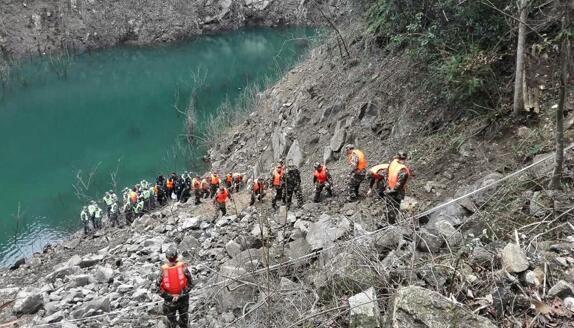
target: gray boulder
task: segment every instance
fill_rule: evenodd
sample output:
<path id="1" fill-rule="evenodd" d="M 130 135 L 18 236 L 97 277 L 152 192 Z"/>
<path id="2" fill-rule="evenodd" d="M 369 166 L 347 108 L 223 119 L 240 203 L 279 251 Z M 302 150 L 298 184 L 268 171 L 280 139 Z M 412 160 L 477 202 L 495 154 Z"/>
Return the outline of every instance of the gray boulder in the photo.
<path id="1" fill-rule="evenodd" d="M 334 159 L 334 155 L 333 151 L 329 145 L 326 145 L 323 152 L 323 162 L 326 163 L 332 162 Z"/>
<path id="2" fill-rule="evenodd" d="M 503 268 L 507 271 L 511 273 L 520 273 L 525 271 L 529 268 L 529 263 L 527 258 L 523 250 L 517 245 L 513 243 L 508 243 L 501 252 Z"/>
<path id="3" fill-rule="evenodd" d="M 44 302 L 42 294 L 39 290 L 31 288 L 20 291 L 17 295 L 13 307 L 13 313 L 17 315 L 27 314 L 31 314 L 35 313 L 43 306 Z"/>
<path id="4" fill-rule="evenodd" d="M 223 265 L 220 269 L 218 281 L 222 285 L 217 287 L 217 307 L 219 312 L 222 313 L 228 312 L 237 309 L 242 309 L 244 305 L 257 299 L 257 288 L 251 284 L 246 284 L 240 281 L 249 281 L 250 279 L 247 274 L 249 272 L 243 268 L 233 266 Z"/>
<path id="5" fill-rule="evenodd" d="M 571 284 L 563 280 L 559 280 L 548 292 L 548 296 L 552 298 L 557 297 L 564 298 L 570 296 L 574 296 L 574 286 Z"/>
<path id="6" fill-rule="evenodd" d="M 439 236 L 441 236 L 450 247 L 454 247 L 459 245 L 463 242 L 463 237 L 461 233 L 455 228 L 454 228 L 452 224 L 446 221 L 439 221 L 434 224 L 434 228 L 433 230 L 437 232 Z"/>
<path id="7" fill-rule="evenodd" d="M 82 258 L 82 259 L 78 265 L 81 268 L 85 268 L 90 267 L 95 265 L 103 260 L 105 256 L 103 255 L 97 255 L 93 254 Z"/>
<path id="8" fill-rule="evenodd" d="M 331 150 L 335 152 L 339 152 L 343 146 L 346 140 L 347 134 L 346 128 L 343 126 L 342 121 L 338 121 L 336 125 L 335 130 L 329 144 Z"/>
<path id="9" fill-rule="evenodd" d="M 333 244 L 333 242 L 342 237 L 346 234 L 352 231 L 352 228 L 349 220 L 345 217 L 331 217 L 325 214 L 322 214 L 318 221 L 310 225 L 306 236 L 306 240 L 311 247 L 311 250 L 317 250 Z"/>
<path id="10" fill-rule="evenodd" d="M 230 240 L 225 246 L 226 251 L 228 255 L 232 258 L 236 257 L 237 255 L 241 253 L 241 245 L 232 240 Z"/>
<path id="11" fill-rule="evenodd" d="M 111 308 L 110 301 L 108 297 L 100 297 L 88 302 L 81 306 L 77 309 L 71 312 L 71 316 L 74 318 L 82 318 L 98 314 L 98 313 L 109 312 Z"/>
<path id="12" fill-rule="evenodd" d="M 110 281 L 113 277 L 114 273 L 113 269 L 109 267 L 97 266 L 94 273 L 93 278 L 94 281 L 100 283 L 106 283 Z"/>
<path id="13" fill-rule="evenodd" d="M 471 312 L 454 303 L 439 293 L 417 286 L 410 286 L 400 288 L 393 297 L 388 307 L 383 327 L 402 328 L 476 328 L 495 328 L 496 326 L 487 319 Z"/>
<path id="14" fill-rule="evenodd" d="M 193 218 L 188 218 L 183 221 L 181 225 L 181 228 L 185 230 L 190 229 L 199 229 L 201 223 L 201 219 L 198 217 L 191 217 Z"/>
<path id="15" fill-rule="evenodd" d="M 303 161 L 304 155 L 302 151 L 299 143 L 298 140 L 294 140 L 290 147 L 288 152 L 286 158 L 287 161 L 292 160 L 295 166 L 300 167 L 303 163 Z"/>
<path id="16" fill-rule="evenodd" d="M 55 282 L 58 279 L 62 279 L 70 275 L 77 274 L 80 270 L 81 269 L 77 266 L 68 266 L 57 269 L 46 277 L 46 280 L 51 283 Z"/>
<path id="17" fill-rule="evenodd" d="M 438 253 L 444 243 L 444 239 L 439 235 L 433 232 L 432 232 L 425 228 L 421 228 L 419 231 L 419 237 L 416 241 L 416 246 L 419 251 L 433 253 Z"/>
<path id="18" fill-rule="evenodd" d="M 372 287 L 367 290 L 353 296 L 349 298 L 350 316 L 349 328 L 374 328 L 381 327 L 379 317 L 380 316 L 376 293 L 373 287 Z"/>
<path id="19" fill-rule="evenodd" d="M 320 121 L 321 122 L 334 116 L 340 112 L 345 108 L 345 105 L 339 100 L 329 106 L 325 107 L 324 111 L 323 111 L 321 116 Z"/>

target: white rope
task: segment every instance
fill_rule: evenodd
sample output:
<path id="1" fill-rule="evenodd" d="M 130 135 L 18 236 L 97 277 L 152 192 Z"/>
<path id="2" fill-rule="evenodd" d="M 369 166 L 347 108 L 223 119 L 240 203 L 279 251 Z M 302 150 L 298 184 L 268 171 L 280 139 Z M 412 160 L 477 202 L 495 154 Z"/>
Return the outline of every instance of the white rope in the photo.
<path id="1" fill-rule="evenodd" d="M 389 225 L 373 231 L 360 236 L 355 237 L 338 244 L 334 244 L 327 247 L 299 257 L 264 268 L 252 271 L 233 279 L 228 278 L 216 283 L 199 288 L 193 291 L 200 291 L 204 289 L 209 289 L 223 285 L 231 281 L 237 281 L 243 278 L 257 274 L 275 270 L 285 266 L 289 266 L 296 263 L 315 257 L 320 254 L 329 250 L 349 244 L 364 238 L 381 232 L 388 229 Z M 480 192 L 491 188 L 507 180 L 517 176 L 530 169 L 552 158 L 555 154 L 551 154 L 525 167 L 488 184 L 461 196 L 436 206 L 423 212 L 407 218 L 406 220 L 415 220 L 431 214 L 438 210 L 474 195 Z M 136 307 L 123 309 L 93 316 L 78 319 L 66 320 L 68 322 L 77 322 L 93 320 L 99 318 L 118 314 L 146 307 L 152 305 L 162 304 L 165 301 L 161 300 L 140 305 Z M 58 324 L 56 323 L 35 325 L 35 327 L 46 327 Z M 570 150 L 574 147 L 574 143 L 564 149 L 564 151 Z"/>

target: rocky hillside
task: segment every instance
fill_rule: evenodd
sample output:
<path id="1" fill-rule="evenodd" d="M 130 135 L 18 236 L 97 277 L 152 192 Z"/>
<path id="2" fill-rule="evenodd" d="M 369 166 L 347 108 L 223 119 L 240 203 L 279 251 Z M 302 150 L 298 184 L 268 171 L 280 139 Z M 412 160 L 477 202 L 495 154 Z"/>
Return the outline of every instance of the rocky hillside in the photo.
<path id="1" fill-rule="evenodd" d="M 499 111 L 456 116 L 457 109 L 443 107 L 420 80 L 418 64 L 403 56 L 385 54 L 364 30 L 362 21 L 351 21 L 342 28 L 342 40 L 335 35 L 310 53 L 309 57 L 271 88 L 256 95 L 254 110 L 227 133 L 208 153 L 214 170 L 247 172 L 251 176 L 267 175 L 274 162 L 285 155 L 301 166 L 306 203 L 299 208 L 271 210 L 269 194 L 263 203 L 247 207 L 248 192 L 242 191 L 230 207 L 230 216 L 215 219 L 212 205 L 173 204 L 142 217 L 129 228 L 108 229 L 88 240 L 78 237 L 27 260 L 26 264 L 13 271 L 3 271 L 0 280 L 2 298 L 0 324 L 41 327 L 163 327 L 160 300 L 152 286 L 166 249 L 174 244 L 191 264 L 195 286 L 191 293 L 191 327 L 543 327 L 547 326 L 568 327 L 574 314 L 574 231 L 570 213 L 574 203 L 571 192 L 546 191 L 552 161 L 542 162 L 518 175 L 492 186 L 506 174 L 547 157 L 552 145 L 551 110 L 555 99 L 552 76 L 543 82 L 548 86 L 539 119 L 520 126 Z M 415 176 L 410 185 L 402 216 L 395 225 L 387 224 L 385 202 L 364 196 L 356 203 L 345 202 L 346 165 L 340 149 L 350 141 L 366 152 L 370 166 L 390 159 L 399 148 L 408 151 Z M 326 161 L 335 179 L 336 197 L 311 204 L 311 168 L 314 161 Z M 572 131 L 566 131 L 567 142 L 572 142 Z M 567 167 L 567 183 L 572 169 Z"/>
<path id="2" fill-rule="evenodd" d="M 283 0 L 195 0 L 191 1 L 173 0 L 163 1 L 117 0 L 77 0 L 33 1 L 5 0 L 0 7 L 0 59 L 8 60 L 26 55 L 60 54 L 64 50 L 86 50 L 117 45 L 122 43 L 139 44 L 155 44 L 177 40 L 207 33 L 235 29 L 245 26 L 279 26 L 295 24 L 319 24 L 323 23 L 315 1 Z M 322 8 L 334 19 L 354 11 L 350 1 L 331 1 Z"/>

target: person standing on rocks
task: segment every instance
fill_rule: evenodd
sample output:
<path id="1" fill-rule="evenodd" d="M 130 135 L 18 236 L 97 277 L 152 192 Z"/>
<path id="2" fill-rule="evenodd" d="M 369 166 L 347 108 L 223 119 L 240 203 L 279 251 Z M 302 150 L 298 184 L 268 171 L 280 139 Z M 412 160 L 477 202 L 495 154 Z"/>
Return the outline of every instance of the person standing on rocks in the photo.
<path id="1" fill-rule="evenodd" d="M 176 249 L 170 248 L 166 253 L 166 257 L 168 262 L 162 265 L 160 275 L 156 283 L 156 287 L 160 295 L 164 300 L 163 311 L 169 321 L 168 328 L 174 328 L 178 327 L 183 328 L 188 328 L 189 315 L 188 313 L 189 307 L 189 293 L 193 285 L 191 274 L 187 266 L 184 262 L 178 261 L 178 255 Z M 177 317 L 179 314 L 179 320 Z"/>
<path id="2" fill-rule="evenodd" d="M 273 171 L 271 177 L 271 184 L 275 192 L 274 196 L 272 200 L 272 206 L 275 210 L 277 207 L 277 201 L 282 200 L 285 202 L 283 195 L 284 193 L 284 185 L 283 180 L 284 172 L 284 168 L 281 161 Z"/>
<path id="3" fill-rule="evenodd" d="M 90 205 L 88 205 L 88 214 L 91 222 L 94 229 L 97 229 L 96 216 L 96 212 L 98 207 L 95 201 L 91 201 Z"/>
<path id="4" fill-rule="evenodd" d="M 250 206 L 254 205 L 256 200 L 261 201 L 262 201 L 263 198 L 265 194 L 265 186 L 264 179 L 262 178 L 258 178 L 253 181 L 253 182 L 251 190 L 251 195 Z"/>
<path id="5" fill-rule="evenodd" d="M 219 177 L 217 173 L 212 173 L 210 176 L 210 197 L 213 198 L 217 192 L 219 187 L 220 187 L 221 182 Z"/>
<path id="6" fill-rule="evenodd" d="M 113 197 L 112 196 L 112 191 L 110 190 L 111 191 L 106 191 L 104 196 L 103 199 L 104 202 L 106 206 L 106 213 L 109 219 L 111 207 L 114 201 Z"/>
<path id="7" fill-rule="evenodd" d="M 401 150 L 395 157 L 389 166 L 386 181 L 387 188 L 386 186 L 385 194 L 391 205 L 391 210 L 389 214 L 389 223 L 393 224 L 395 223 L 397 214 L 400 213 L 400 205 L 405 196 L 407 180 L 411 174 L 409 169 L 406 165 L 407 153 Z"/>
<path id="8" fill-rule="evenodd" d="M 110 222 L 112 227 L 115 227 L 117 224 L 119 227 L 118 215 L 119 217 L 119 209 L 118 204 L 117 202 L 113 202 L 111 206 L 108 214 L 108 218 Z"/>
<path id="9" fill-rule="evenodd" d="M 220 210 L 222 214 L 222 216 L 226 216 L 227 212 L 226 208 L 226 204 L 227 200 L 232 200 L 231 195 L 227 189 L 222 185 L 220 185 L 219 188 L 215 194 L 214 199 L 214 203 L 216 207 L 216 218 L 219 213 Z"/>
<path id="10" fill-rule="evenodd" d="M 95 229 L 99 229 L 98 230 L 102 228 L 102 209 L 98 206 L 96 204 L 96 207 L 94 215 L 94 225 Z"/>
<path id="11" fill-rule="evenodd" d="M 203 198 L 208 199 L 210 195 L 210 189 L 209 184 L 208 177 L 204 178 L 203 178 L 201 182 L 202 188 Z"/>
<path id="12" fill-rule="evenodd" d="M 287 208 L 290 208 L 292 201 L 293 193 L 297 199 L 297 204 L 300 208 L 303 204 L 303 196 L 301 188 L 301 177 L 299 169 L 294 164 L 292 159 L 289 159 L 287 168 L 286 173 L 283 177 L 283 183 L 286 189 L 286 202 Z"/>
<path id="13" fill-rule="evenodd" d="M 197 175 L 193 178 L 192 183 L 192 190 L 194 195 L 195 201 L 194 205 L 198 205 L 201 204 L 201 199 L 203 195 L 202 183 L 201 179 L 199 175 Z"/>
<path id="14" fill-rule="evenodd" d="M 166 182 L 166 190 L 168 199 L 173 199 L 173 195 L 175 190 L 175 184 L 177 180 L 177 174 L 174 172 L 172 172 L 170 176 L 168 178 Z"/>
<path id="15" fill-rule="evenodd" d="M 232 187 L 236 193 L 239 192 L 243 184 L 243 174 L 239 173 L 234 173 L 232 174 L 233 182 L 233 187 Z"/>
<path id="16" fill-rule="evenodd" d="M 233 184 L 233 177 L 232 173 L 228 173 L 226 176 L 224 181 L 225 183 L 226 188 L 231 189 Z"/>
<path id="17" fill-rule="evenodd" d="M 385 192 L 386 188 L 386 180 L 389 164 L 380 164 L 373 167 L 368 171 L 369 189 L 367 193 L 368 196 L 371 196 L 374 189 L 380 197 L 384 197 Z"/>
<path id="18" fill-rule="evenodd" d="M 314 165 L 314 169 L 313 182 L 315 186 L 314 199 L 312 200 L 316 203 L 320 202 L 321 193 L 323 189 L 325 189 L 328 197 L 332 197 L 332 178 L 326 166 L 316 162 Z"/>
<path id="19" fill-rule="evenodd" d="M 89 225 L 90 219 L 90 215 L 89 215 L 87 206 L 83 206 L 82 210 L 80 214 L 80 217 L 84 227 L 84 235 L 88 235 L 90 230 Z"/>
<path id="20" fill-rule="evenodd" d="M 358 197 L 360 185 L 363 181 L 365 179 L 366 173 L 367 162 L 366 157 L 362 151 L 358 149 L 357 150 L 353 144 L 349 144 L 345 146 L 348 163 L 352 169 L 349 174 L 348 193 L 348 201 L 355 201 Z"/>

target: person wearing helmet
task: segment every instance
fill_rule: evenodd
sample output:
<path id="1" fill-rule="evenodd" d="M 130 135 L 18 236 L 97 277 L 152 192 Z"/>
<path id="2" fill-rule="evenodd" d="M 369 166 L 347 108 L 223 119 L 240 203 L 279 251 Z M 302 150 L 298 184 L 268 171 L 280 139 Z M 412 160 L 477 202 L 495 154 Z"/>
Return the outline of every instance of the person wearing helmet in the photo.
<path id="1" fill-rule="evenodd" d="M 275 192 L 274 196 L 272 200 L 272 206 L 275 210 L 277 207 L 277 201 L 282 200 L 285 202 L 283 195 L 284 193 L 284 187 L 283 178 L 285 170 L 283 165 L 280 161 L 272 172 L 271 177 L 271 184 Z"/>
<path id="2" fill-rule="evenodd" d="M 93 221 L 95 229 L 101 229 L 102 227 L 102 210 L 96 203 L 96 207 L 94 215 L 94 221 Z"/>
<path id="3" fill-rule="evenodd" d="M 189 304 L 189 293 L 193 285 L 191 274 L 186 263 L 178 260 L 177 250 L 171 247 L 166 253 L 167 262 L 161 266 L 161 271 L 156 283 L 156 289 L 164 300 L 163 308 L 163 312 L 166 316 L 168 320 L 170 328 L 180 327 L 181 328 L 188 328 L 189 314 L 188 316 Z"/>
<path id="4" fill-rule="evenodd" d="M 347 144 L 345 148 L 348 163 L 351 169 L 349 173 L 348 194 L 348 201 L 354 201 L 358 198 L 360 185 L 365 178 L 366 174 L 366 170 L 367 164 L 366 157 L 362 151 L 358 149 L 357 150 L 353 144 Z"/>
<path id="5" fill-rule="evenodd" d="M 300 171 L 294 163 L 292 159 L 289 159 L 287 168 L 285 173 L 283 177 L 283 183 L 285 186 L 286 194 L 285 196 L 287 208 L 290 208 L 292 201 L 292 197 L 294 193 L 297 200 L 298 207 L 303 206 L 303 196 L 301 188 L 301 178 Z"/>
<path id="6" fill-rule="evenodd" d="M 84 230 L 84 235 L 88 235 L 90 230 L 89 226 L 90 218 L 89 213 L 88 215 L 88 210 L 87 206 L 83 206 L 82 210 L 80 214 L 80 217 L 83 224 Z"/>
<path id="7" fill-rule="evenodd" d="M 89 217 L 93 227 L 95 230 L 97 226 L 96 221 L 96 217 L 97 205 L 95 201 L 91 201 L 87 208 Z"/>
<path id="8" fill-rule="evenodd" d="M 119 209 L 118 204 L 117 202 L 113 202 L 110 208 L 108 215 L 108 219 L 112 227 L 115 227 L 117 224 L 119 227 L 118 215 L 119 217 Z"/>
<path id="9" fill-rule="evenodd" d="M 403 151 L 399 151 L 389 166 L 386 181 L 386 188 L 385 193 L 392 206 L 392 211 L 390 211 L 389 219 L 389 223 L 394 224 L 396 220 L 396 216 L 400 213 L 400 205 L 405 196 L 407 182 L 411 174 L 409 169 L 406 164 L 407 157 L 407 153 Z"/>
<path id="10" fill-rule="evenodd" d="M 315 190 L 314 197 L 313 201 L 317 203 L 320 199 L 322 190 L 325 189 L 328 197 L 332 197 L 332 178 L 326 166 L 316 162 L 314 166 L 313 182 L 315 186 Z"/>
<path id="11" fill-rule="evenodd" d="M 232 174 L 233 183 L 233 187 L 232 187 L 236 193 L 240 191 L 240 189 L 243 185 L 243 174 L 237 172 Z"/>
<path id="12" fill-rule="evenodd" d="M 104 202 L 106 206 L 106 213 L 109 218 L 111 206 L 113 202 L 113 199 L 111 193 L 108 191 L 106 191 L 104 196 L 102 199 Z"/>
<path id="13" fill-rule="evenodd" d="M 265 185 L 264 180 L 261 176 L 253 181 L 251 191 L 251 195 L 250 206 L 254 205 L 256 200 L 260 201 L 261 202 L 265 194 Z"/>
<path id="14" fill-rule="evenodd" d="M 200 175 L 196 175 L 192 180 L 191 185 L 191 189 L 193 193 L 195 200 L 195 205 L 197 205 L 201 204 L 201 199 L 203 195 L 202 183 Z"/>

